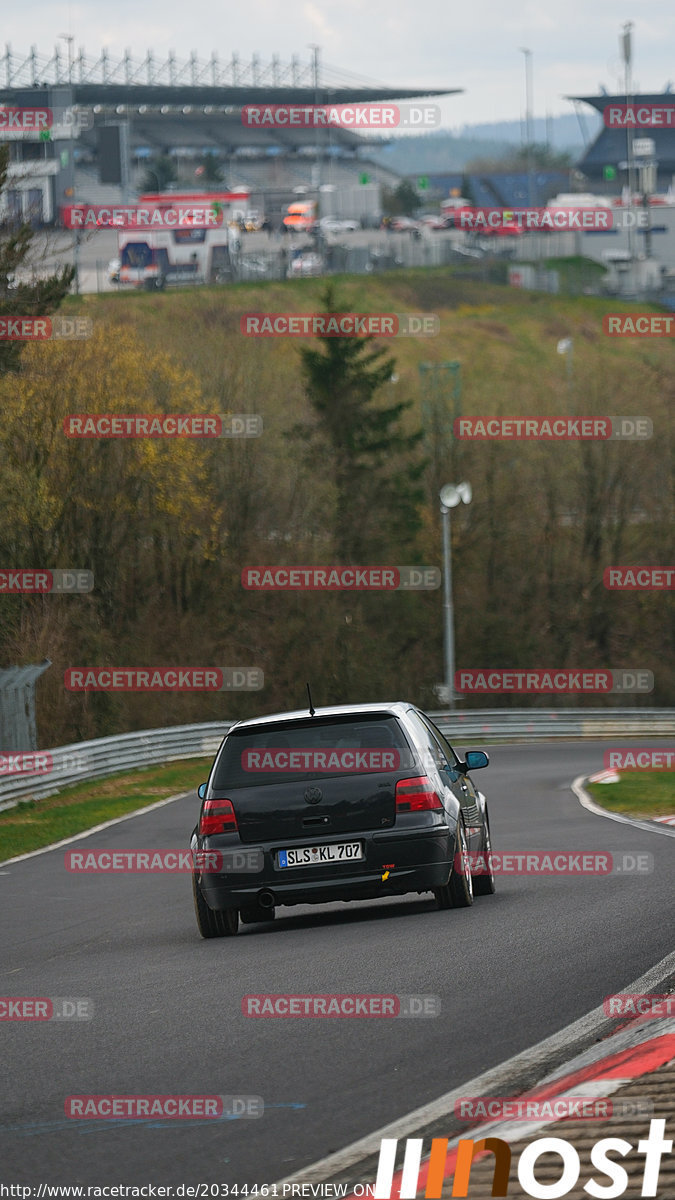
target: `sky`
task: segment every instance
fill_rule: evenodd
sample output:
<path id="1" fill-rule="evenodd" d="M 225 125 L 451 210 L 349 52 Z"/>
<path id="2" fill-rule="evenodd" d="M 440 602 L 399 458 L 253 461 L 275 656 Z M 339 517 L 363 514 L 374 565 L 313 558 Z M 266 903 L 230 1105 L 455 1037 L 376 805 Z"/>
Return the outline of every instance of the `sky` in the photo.
<path id="1" fill-rule="evenodd" d="M 623 66 L 618 39 L 625 21 L 633 21 L 633 91 L 660 92 L 672 76 L 675 90 L 675 0 L 633 0 L 629 10 L 615 0 L 520 0 L 519 4 L 502 0 L 415 0 L 414 5 L 401 0 L 255 0 L 247 4 L 173 0 L 117 0 L 113 6 L 100 0 L 32 0 L 5 11 L 2 42 L 9 42 L 14 54 L 27 53 L 35 43 L 39 54 L 50 55 L 61 34 L 73 34 L 76 53 L 82 46 L 88 56 L 97 57 L 104 45 L 113 59 L 128 50 L 140 61 L 151 48 L 158 61 L 172 49 L 182 61 L 194 50 L 205 60 L 216 50 L 224 63 L 235 51 L 243 63 L 256 53 L 264 64 L 276 54 L 286 63 L 295 53 L 304 63 L 311 60 L 310 44 L 319 44 L 322 63 L 392 87 L 463 88 L 465 93 L 441 101 L 442 127 L 455 129 L 476 123 L 522 118 L 525 111 L 525 58 L 520 48 L 532 50 L 533 109 L 536 116 L 568 114 L 574 110 L 565 95 L 597 94 L 601 83 L 611 93 L 623 90 Z M 59 45 L 65 57 L 68 49 L 62 39 Z"/>

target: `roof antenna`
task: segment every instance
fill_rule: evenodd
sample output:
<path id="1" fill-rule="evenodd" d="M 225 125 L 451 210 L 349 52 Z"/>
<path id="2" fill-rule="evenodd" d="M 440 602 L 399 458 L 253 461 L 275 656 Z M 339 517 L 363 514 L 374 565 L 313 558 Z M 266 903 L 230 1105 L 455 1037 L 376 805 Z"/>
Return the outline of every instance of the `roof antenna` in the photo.
<path id="1" fill-rule="evenodd" d="M 309 703 L 309 710 L 312 717 L 315 715 L 315 710 L 313 706 L 309 682 L 306 683 L 307 692 Z"/>

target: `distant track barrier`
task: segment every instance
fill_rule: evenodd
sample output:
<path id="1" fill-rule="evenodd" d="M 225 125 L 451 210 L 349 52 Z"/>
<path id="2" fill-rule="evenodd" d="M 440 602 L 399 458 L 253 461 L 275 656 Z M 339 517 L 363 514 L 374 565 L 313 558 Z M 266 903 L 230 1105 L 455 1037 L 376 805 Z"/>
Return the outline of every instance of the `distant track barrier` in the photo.
<path id="1" fill-rule="evenodd" d="M 21 801 L 44 798 L 72 785 L 126 771 L 186 759 L 213 756 L 233 722 L 224 721 L 179 726 L 121 734 L 42 751 L 0 753 L 0 811 L 12 807 Z M 675 709 L 567 709 L 547 710 L 502 708 L 489 710 L 444 711 L 430 714 L 440 729 L 461 752 L 463 740 L 505 741 L 598 740 L 634 739 L 675 736 Z"/>

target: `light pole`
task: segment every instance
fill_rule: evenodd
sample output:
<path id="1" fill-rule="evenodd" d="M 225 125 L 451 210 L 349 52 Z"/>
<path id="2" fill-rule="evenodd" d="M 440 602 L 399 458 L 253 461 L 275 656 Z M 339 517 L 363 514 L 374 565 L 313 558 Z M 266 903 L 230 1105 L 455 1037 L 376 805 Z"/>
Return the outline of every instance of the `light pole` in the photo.
<path id="1" fill-rule="evenodd" d="M 633 133 L 627 122 L 626 129 L 627 172 L 628 200 L 628 247 L 632 262 L 634 251 L 634 243 L 633 232 L 631 222 L 634 186 Z M 632 41 L 631 34 L 633 27 L 633 22 L 625 22 L 623 28 L 623 34 L 619 37 L 624 61 L 625 99 L 627 107 L 632 104 Z"/>
<path id="2" fill-rule="evenodd" d="M 525 57 L 526 89 L 526 137 L 527 141 L 526 152 L 528 183 L 528 208 L 533 206 L 533 190 L 532 155 L 533 138 L 532 117 L 532 50 L 525 48 L 520 48 Z"/>
<path id="3" fill-rule="evenodd" d="M 67 187 L 66 194 L 74 198 L 75 187 L 74 142 L 74 123 L 72 77 L 73 71 L 73 49 L 74 35 L 70 34 L 58 35 L 60 39 L 67 41 L 68 45 L 68 74 L 70 119 L 69 123 L 68 160 L 68 174 L 66 178 Z M 73 261 L 75 272 L 74 283 L 76 296 L 80 294 L 80 231 L 76 230 L 74 234 Z"/>
<path id="4" fill-rule="evenodd" d="M 448 484 L 441 488 L 440 493 L 443 534 L 444 639 L 445 681 L 443 688 L 442 697 L 451 710 L 455 705 L 454 675 L 455 671 L 454 618 L 452 590 L 450 510 L 462 502 L 469 504 L 472 498 L 472 489 L 469 483 L 463 482 L 457 485 Z"/>
<path id="5" fill-rule="evenodd" d="M 318 129 L 315 124 L 314 129 L 316 139 L 316 154 L 315 177 L 313 184 L 317 192 L 317 219 L 319 215 L 318 193 L 321 185 L 321 152 L 323 147 Z M 313 75 L 314 107 L 317 108 L 319 104 L 319 58 L 320 46 L 317 44 L 309 44 L 308 48 L 313 51 Z"/>
<path id="6" fill-rule="evenodd" d="M 650 138 L 634 139 L 633 146 L 633 152 L 636 163 L 639 181 L 638 190 L 640 194 L 642 207 L 646 214 L 647 225 L 645 227 L 645 257 L 650 260 L 652 247 L 651 212 L 649 204 L 649 195 L 656 191 L 658 162 L 655 158 L 655 141 Z"/>

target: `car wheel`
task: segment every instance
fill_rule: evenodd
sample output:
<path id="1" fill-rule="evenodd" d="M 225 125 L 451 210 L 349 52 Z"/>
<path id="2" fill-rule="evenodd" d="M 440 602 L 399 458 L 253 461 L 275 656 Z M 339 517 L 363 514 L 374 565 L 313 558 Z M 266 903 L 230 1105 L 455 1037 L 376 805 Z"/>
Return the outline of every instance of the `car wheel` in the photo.
<path id="1" fill-rule="evenodd" d="M 448 884 L 434 890 L 438 909 L 444 909 L 470 907 L 473 903 L 473 888 L 469 855 L 463 823 L 461 817 L 458 823 L 454 857 Z M 459 866 L 455 866 L 458 855 L 460 859 Z"/>
<path id="2" fill-rule="evenodd" d="M 194 872 L 192 878 L 193 895 L 198 928 L 202 938 L 233 936 L 237 934 L 239 921 L 239 914 L 237 909 L 218 910 L 211 910 L 204 899 Z"/>
<path id="3" fill-rule="evenodd" d="M 485 829 L 482 849 L 479 853 L 485 857 L 488 869 L 487 872 L 472 876 L 474 895 L 490 895 L 495 893 L 495 878 L 491 858 L 491 841 L 490 836 L 489 821 L 486 813 Z"/>
<path id="4" fill-rule="evenodd" d="M 440 910 L 445 910 L 452 907 L 449 885 L 447 884 L 434 889 L 434 895 L 436 900 L 437 908 Z"/>

